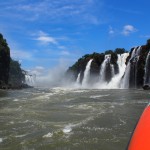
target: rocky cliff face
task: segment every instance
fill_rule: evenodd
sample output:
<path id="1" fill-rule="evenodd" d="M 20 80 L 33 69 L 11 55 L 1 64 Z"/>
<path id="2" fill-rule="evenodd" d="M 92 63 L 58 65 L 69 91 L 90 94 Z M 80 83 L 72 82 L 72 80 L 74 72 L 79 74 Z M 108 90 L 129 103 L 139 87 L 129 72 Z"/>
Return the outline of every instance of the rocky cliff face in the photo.
<path id="1" fill-rule="evenodd" d="M 6 40 L 4 39 L 2 34 L 0 34 L 0 88 L 6 89 L 9 88 L 20 88 L 24 86 L 25 80 L 25 74 L 21 68 L 21 66 L 18 61 L 12 60 L 10 56 L 10 48 L 9 48 Z"/>
<path id="2" fill-rule="evenodd" d="M 2 34 L 0 34 L 0 86 L 3 84 L 8 84 L 9 72 L 10 56 L 10 50 L 5 39 L 4 39 Z"/>
<path id="3" fill-rule="evenodd" d="M 148 40 L 146 45 L 143 45 L 135 48 L 135 55 L 131 60 L 131 56 L 133 53 L 134 48 L 131 49 L 129 56 L 127 59 L 126 64 L 129 63 L 131 64 L 130 76 L 129 81 L 129 87 L 132 88 L 138 88 L 142 87 L 145 83 L 144 84 L 145 80 L 145 76 L 144 78 L 146 72 L 145 71 L 146 63 L 149 63 L 150 63 L 148 59 L 148 62 L 146 62 L 146 60 L 148 56 L 150 49 L 150 45 L 148 41 L 150 40 Z M 149 68 L 148 66 L 148 72 L 150 69 L 148 64 Z M 148 74 L 150 75 L 149 72 Z"/>

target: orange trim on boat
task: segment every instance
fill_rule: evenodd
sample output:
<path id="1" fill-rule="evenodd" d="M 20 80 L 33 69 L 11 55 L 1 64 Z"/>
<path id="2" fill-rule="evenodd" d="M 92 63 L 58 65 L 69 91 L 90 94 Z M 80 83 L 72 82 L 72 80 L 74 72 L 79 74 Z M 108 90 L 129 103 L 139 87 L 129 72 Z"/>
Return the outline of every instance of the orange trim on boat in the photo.
<path id="1" fill-rule="evenodd" d="M 133 135 L 129 144 L 128 150 L 150 150 L 150 105 L 148 105 L 145 109 L 142 115 L 141 116 L 139 121 L 134 131 Z"/>

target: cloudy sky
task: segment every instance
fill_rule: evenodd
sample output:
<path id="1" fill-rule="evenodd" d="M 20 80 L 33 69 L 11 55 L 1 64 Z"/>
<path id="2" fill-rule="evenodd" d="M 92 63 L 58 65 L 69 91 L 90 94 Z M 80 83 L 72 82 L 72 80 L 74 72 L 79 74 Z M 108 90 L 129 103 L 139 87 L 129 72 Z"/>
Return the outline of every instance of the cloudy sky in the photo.
<path id="1" fill-rule="evenodd" d="M 11 49 L 11 54 L 13 58 L 20 61 L 23 68 L 29 70 L 42 71 L 45 69 L 51 68 L 58 66 L 72 65 L 78 58 L 87 53 L 102 52 L 105 50 L 114 49 L 118 47 L 122 48 L 123 47 L 128 50 L 134 46 L 145 44 L 146 40 L 150 37 L 150 30 L 149 11 L 150 1 L 148 0 L 140 1 L 142 0 L 126 0 L 122 1 L 116 0 L 4 0 L 0 0 L 0 31 L 6 39 Z"/>

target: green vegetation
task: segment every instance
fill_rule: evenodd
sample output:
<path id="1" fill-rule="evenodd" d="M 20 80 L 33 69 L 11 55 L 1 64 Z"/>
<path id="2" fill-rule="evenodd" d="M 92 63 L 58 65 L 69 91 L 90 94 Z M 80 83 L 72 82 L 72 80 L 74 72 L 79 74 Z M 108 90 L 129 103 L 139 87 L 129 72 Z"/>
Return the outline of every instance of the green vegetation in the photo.
<path id="1" fill-rule="evenodd" d="M 114 52 L 114 53 L 119 54 L 127 53 L 129 51 L 127 51 L 123 48 L 116 48 Z"/>

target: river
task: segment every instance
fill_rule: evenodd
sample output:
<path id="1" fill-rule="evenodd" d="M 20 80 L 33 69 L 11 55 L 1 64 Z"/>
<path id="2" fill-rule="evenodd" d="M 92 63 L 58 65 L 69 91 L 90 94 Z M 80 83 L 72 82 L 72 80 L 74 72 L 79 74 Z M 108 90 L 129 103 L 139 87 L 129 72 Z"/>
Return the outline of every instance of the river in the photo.
<path id="1" fill-rule="evenodd" d="M 50 88 L 52 89 L 36 88 L 31 89 L 17 90 L 0 91 L 0 150 L 125 150 L 131 135 L 140 116 L 145 107 L 149 103 L 150 92 L 142 90 L 125 90 L 121 89 L 115 90 L 80 89 Z"/>

